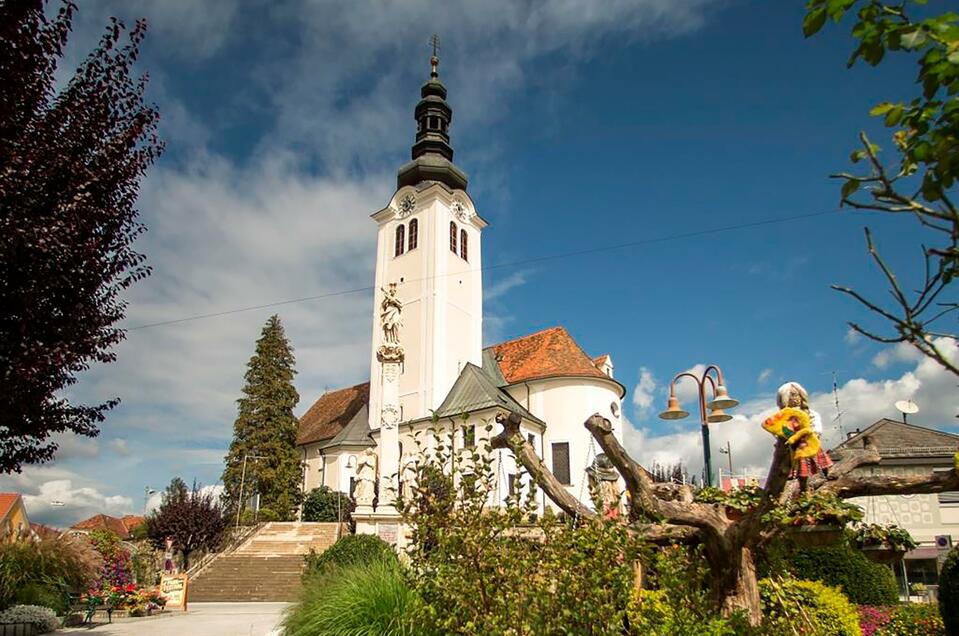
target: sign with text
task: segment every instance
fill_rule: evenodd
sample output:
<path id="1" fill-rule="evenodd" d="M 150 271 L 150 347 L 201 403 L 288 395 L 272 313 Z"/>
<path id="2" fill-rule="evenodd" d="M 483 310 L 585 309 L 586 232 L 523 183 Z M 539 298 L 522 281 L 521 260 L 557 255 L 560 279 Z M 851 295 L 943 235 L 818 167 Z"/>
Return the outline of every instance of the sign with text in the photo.
<path id="1" fill-rule="evenodd" d="M 167 600 L 166 608 L 177 608 L 185 611 L 187 608 L 188 584 L 188 578 L 186 574 L 163 576 L 160 583 L 160 592 Z"/>
<path id="2" fill-rule="evenodd" d="M 395 545 L 397 541 L 398 528 L 398 524 L 384 524 L 379 524 L 378 530 L 379 538 L 392 545 Z"/>

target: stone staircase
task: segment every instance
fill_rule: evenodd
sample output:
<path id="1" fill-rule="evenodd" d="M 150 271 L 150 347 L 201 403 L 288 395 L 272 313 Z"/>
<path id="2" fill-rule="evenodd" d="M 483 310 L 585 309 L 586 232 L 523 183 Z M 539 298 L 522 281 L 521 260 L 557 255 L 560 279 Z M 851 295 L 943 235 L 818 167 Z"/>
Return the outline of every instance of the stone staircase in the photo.
<path id="1" fill-rule="evenodd" d="M 234 550 L 221 553 L 189 581 L 189 600 L 195 602 L 230 601 L 293 601 L 301 589 L 301 577 L 305 566 L 304 557 L 311 549 L 320 553 L 334 543 L 338 535 L 338 523 L 272 522 L 266 524 Z M 349 532 L 345 526 L 340 526 L 339 537 Z"/>

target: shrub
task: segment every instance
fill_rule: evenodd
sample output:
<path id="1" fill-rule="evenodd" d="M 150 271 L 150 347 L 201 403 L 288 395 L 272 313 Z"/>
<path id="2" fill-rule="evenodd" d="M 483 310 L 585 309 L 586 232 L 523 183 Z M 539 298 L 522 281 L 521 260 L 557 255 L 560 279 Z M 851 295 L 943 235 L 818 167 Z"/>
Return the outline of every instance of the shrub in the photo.
<path id="1" fill-rule="evenodd" d="M 22 541 L 0 544 L 0 608 L 5 608 L 13 603 L 29 601 L 44 604 L 61 598 L 69 591 L 83 591 L 94 583 L 103 564 L 102 558 L 86 540 L 64 535 L 59 538 L 50 538 L 37 541 Z"/>
<path id="2" fill-rule="evenodd" d="M 352 500 L 344 493 L 333 490 L 325 485 L 310 491 L 306 496 L 303 502 L 303 521 L 312 522 L 349 522 L 354 508 Z"/>
<path id="3" fill-rule="evenodd" d="M 109 531 L 96 529 L 90 532 L 88 536 L 91 543 L 104 560 L 100 575 L 102 585 L 117 586 L 124 586 L 133 582 L 133 576 L 130 552 L 125 548 L 117 535 Z"/>
<path id="4" fill-rule="evenodd" d="M 701 555 L 677 547 L 662 550 L 654 555 L 649 564 L 649 581 L 656 589 L 642 589 L 639 598 L 630 600 L 627 615 L 631 634 L 647 636 L 673 636 L 679 634 L 686 636 L 733 636 L 748 632 L 746 618 L 742 616 L 723 618 L 715 604 L 706 593 L 705 572 Z"/>
<path id="5" fill-rule="evenodd" d="M 898 607 L 894 612 L 890 621 L 877 632 L 877 636 L 945 636 L 950 633 L 945 627 L 936 605 L 927 603 L 906 603 Z"/>
<path id="6" fill-rule="evenodd" d="M 959 633 L 959 545 L 950 551 L 943 565 L 939 578 L 938 603 L 941 616 L 948 633 L 955 634 Z"/>
<path id="7" fill-rule="evenodd" d="M 306 557 L 306 569 L 305 576 L 324 573 L 338 567 L 347 567 L 367 564 L 375 561 L 396 562 L 397 558 L 392 546 L 375 535 L 348 535 L 342 537 L 326 550 L 318 554 L 312 551 Z"/>
<path id="8" fill-rule="evenodd" d="M 888 624 L 892 617 L 894 608 L 862 605 L 857 608 L 859 613 L 861 630 L 863 636 L 874 636 L 879 634 L 881 628 Z"/>
<path id="9" fill-rule="evenodd" d="M 825 584 L 839 587 L 852 603 L 866 605 L 893 605 L 899 602 L 898 590 L 894 574 L 888 567 L 871 561 L 861 552 L 844 541 L 832 546 L 813 548 L 789 548 L 781 552 L 782 566 L 796 578 L 819 581 Z"/>
<path id="10" fill-rule="evenodd" d="M 407 617 L 413 594 L 404 580 L 398 563 L 374 559 L 369 562 L 340 569 L 334 576 L 316 576 L 307 581 L 298 603 L 288 610 L 284 622 L 286 636 L 320 636 L 375 635 L 386 634 L 397 636 L 414 633 Z"/>
<path id="11" fill-rule="evenodd" d="M 801 634 L 809 636 L 862 636 L 859 617 L 856 609 L 838 588 L 825 585 L 819 582 L 790 579 L 781 580 L 763 579 L 759 583 L 764 615 L 764 634 Z"/>
<path id="12" fill-rule="evenodd" d="M 15 605 L 0 612 L 0 624 L 18 624 L 25 623 L 34 625 L 38 632 L 42 634 L 54 631 L 60 627 L 60 622 L 52 609 L 46 607 L 34 605 Z"/>

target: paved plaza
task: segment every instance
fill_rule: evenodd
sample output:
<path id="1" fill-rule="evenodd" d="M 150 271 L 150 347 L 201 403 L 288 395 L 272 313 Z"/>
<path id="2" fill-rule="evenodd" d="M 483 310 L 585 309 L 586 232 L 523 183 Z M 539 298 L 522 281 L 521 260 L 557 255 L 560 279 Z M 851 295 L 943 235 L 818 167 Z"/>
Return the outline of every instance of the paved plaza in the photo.
<path id="1" fill-rule="evenodd" d="M 191 603 L 187 613 L 173 612 L 168 616 L 135 620 L 124 620 L 109 624 L 98 624 L 92 627 L 85 626 L 59 630 L 57 634 L 79 634 L 84 633 L 96 636 L 280 636 L 279 624 L 284 610 L 289 604 L 281 603 L 262 602 L 258 603 Z"/>

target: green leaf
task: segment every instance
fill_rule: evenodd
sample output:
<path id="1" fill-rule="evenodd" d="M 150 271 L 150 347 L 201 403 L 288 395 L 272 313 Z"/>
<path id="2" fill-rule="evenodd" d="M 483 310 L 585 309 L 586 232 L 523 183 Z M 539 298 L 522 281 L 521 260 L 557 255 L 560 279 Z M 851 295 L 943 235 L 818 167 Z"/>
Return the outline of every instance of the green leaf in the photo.
<path id="1" fill-rule="evenodd" d="M 892 103 L 887 102 L 883 102 L 872 108 L 868 113 L 872 116 L 880 116 L 884 115 L 890 111 L 895 105 Z"/>
<path id="2" fill-rule="evenodd" d="M 923 45 L 927 41 L 927 36 L 924 30 L 918 27 L 913 30 L 902 35 L 900 39 L 902 46 L 908 49 L 914 49 Z"/>
<path id="3" fill-rule="evenodd" d="M 860 186 L 860 181 L 857 179 L 848 179 L 845 184 L 842 185 L 841 195 L 843 199 L 847 198 L 858 190 Z"/>
<path id="4" fill-rule="evenodd" d="M 826 7 L 821 6 L 809 12 L 804 18 L 802 27 L 804 36 L 809 37 L 815 34 L 824 26 L 827 15 L 826 12 Z"/>
<path id="5" fill-rule="evenodd" d="M 904 112 L 904 108 L 900 105 L 895 105 L 886 115 L 884 122 L 887 127 L 892 127 L 899 123 Z"/>

